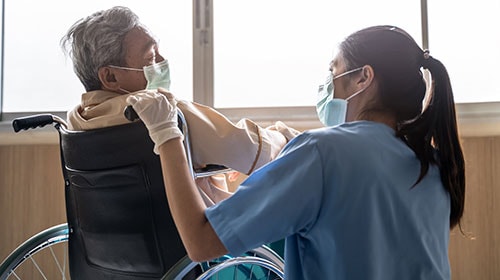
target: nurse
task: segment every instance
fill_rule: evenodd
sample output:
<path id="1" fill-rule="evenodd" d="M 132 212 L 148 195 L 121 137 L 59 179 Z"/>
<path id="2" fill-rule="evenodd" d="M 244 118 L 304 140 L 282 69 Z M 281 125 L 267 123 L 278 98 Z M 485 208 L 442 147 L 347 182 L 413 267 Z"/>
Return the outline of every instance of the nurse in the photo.
<path id="1" fill-rule="evenodd" d="M 276 159 L 251 174 L 234 195 L 212 207 L 206 208 L 191 177 L 176 123 L 176 100 L 174 96 L 143 93 L 131 96 L 127 99 L 150 129 L 162 127 L 161 136 L 154 140 L 159 148 L 168 200 L 175 221 L 190 258 L 195 261 L 208 260 L 228 252 L 237 255 L 263 244 L 285 238 L 285 274 L 287 279 L 450 279 L 448 245 L 450 229 L 460 224 L 464 206 L 465 185 L 464 160 L 458 136 L 453 93 L 445 66 L 419 47 L 406 31 L 392 26 L 372 26 L 354 33 L 340 43 L 338 53 L 330 64 L 330 76 L 319 91 L 318 114 L 327 127 L 304 132 L 288 143 Z M 422 69 L 429 70 L 433 79 L 428 89 L 423 78 Z"/>

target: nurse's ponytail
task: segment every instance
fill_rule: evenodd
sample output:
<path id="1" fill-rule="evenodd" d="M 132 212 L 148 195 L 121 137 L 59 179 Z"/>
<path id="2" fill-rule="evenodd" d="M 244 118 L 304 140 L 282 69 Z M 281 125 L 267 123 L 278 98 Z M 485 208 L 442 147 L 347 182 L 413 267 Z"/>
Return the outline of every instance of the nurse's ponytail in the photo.
<path id="1" fill-rule="evenodd" d="M 396 135 L 406 142 L 415 153 L 420 162 L 420 174 L 413 187 L 419 183 L 427 173 L 431 164 L 439 165 L 442 182 L 451 199 L 450 228 L 460 225 L 460 220 L 463 214 L 465 197 L 465 180 L 464 159 L 458 135 L 454 99 L 448 74 L 443 64 L 422 50 L 410 35 L 403 30 L 393 26 L 373 26 L 354 33 L 349 36 L 338 46 L 346 63 L 346 69 L 353 69 L 365 65 L 371 65 L 374 69 L 378 84 L 379 96 L 365 111 L 385 112 L 394 116 L 397 122 L 397 128 Z M 428 90 L 422 72 L 422 68 L 430 70 L 432 81 Z M 427 106 L 423 105 L 423 98 L 427 98 Z"/>
<path id="2" fill-rule="evenodd" d="M 463 154 L 458 133 L 454 99 L 450 80 L 446 68 L 439 60 L 435 59 L 426 51 L 422 55 L 421 66 L 430 71 L 431 79 L 428 104 L 420 116 L 413 120 L 402 123 L 397 133 L 403 135 L 408 143 L 415 151 L 421 162 L 434 162 L 438 164 L 442 181 L 447 191 L 449 192 L 451 201 L 450 228 L 460 225 L 460 220 L 463 214 L 465 198 L 465 166 Z M 422 179 L 428 168 L 428 164 L 422 167 L 420 176 L 418 181 Z"/>

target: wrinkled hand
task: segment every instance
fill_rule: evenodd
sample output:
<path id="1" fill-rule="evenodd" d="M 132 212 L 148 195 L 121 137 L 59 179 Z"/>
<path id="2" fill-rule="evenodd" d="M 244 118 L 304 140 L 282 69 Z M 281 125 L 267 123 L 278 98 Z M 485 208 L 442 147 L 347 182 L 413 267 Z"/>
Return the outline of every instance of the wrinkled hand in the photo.
<path id="1" fill-rule="evenodd" d="M 154 143 L 154 153 L 159 154 L 158 147 L 169 140 L 179 137 L 183 138 L 183 134 L 178 127 L 177 116 L 177 102 L 174 96 L 168 92 L 157 93 L 156 91 L 142 91 L 136 94 L 130 95 L 126 100 L 127 103 L 132 106 L 140 118 L 146 126 L 149 132 L 150 137 Z"/>

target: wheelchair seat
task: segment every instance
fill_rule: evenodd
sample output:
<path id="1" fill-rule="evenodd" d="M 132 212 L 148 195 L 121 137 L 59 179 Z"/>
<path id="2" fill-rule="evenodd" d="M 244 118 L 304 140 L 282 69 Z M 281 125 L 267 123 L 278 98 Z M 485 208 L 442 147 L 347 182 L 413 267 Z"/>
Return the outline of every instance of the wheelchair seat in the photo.
<path id="1" fill-rule="evenodd" d="M 65 181 L 65 190 L 69 236 L 69 250 L 71 274 L 73 279 L 156 279 L 161 277 L 186 254 L 170 213 L 165 193 L 159 157 L 153 153 L 153 144 L 148 135 L 147 130 L 142 122 L 134 122 L 129 124 L 86 131 L 69 131 L 60 125 L 59 129 L 62 167 Z"/>

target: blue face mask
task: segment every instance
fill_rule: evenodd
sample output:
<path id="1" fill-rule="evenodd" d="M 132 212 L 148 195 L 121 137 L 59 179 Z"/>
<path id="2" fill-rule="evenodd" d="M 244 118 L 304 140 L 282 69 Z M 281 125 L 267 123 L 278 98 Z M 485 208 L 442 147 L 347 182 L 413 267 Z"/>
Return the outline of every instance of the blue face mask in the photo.
<path id="1" fill-rule="evenodd" d="M 363 89 L 355 93 L 346 99 L 340 99 L 334 97 L 334 80 L 341 77 L 363 69 L 363 66 L 355 69 L 345 72 L 334 77 L 330 72 L 324 85 L 320 85 L 318 91 L 318 100 L 316 106 L 316 110 L 320 121 L 326 126 L 333 126 L 341 124 L 345 122 L 347 112 L 347 108 L 348 100 L 352 98 L 363 91 Z"/>
<path id="2" fill-rule="evenodd" d="M 171 81 L 170 78 L 170 74 L 168 61 L 166 59 L 161 62 L 146 66 L 143 67 L 143 69 L 125 67 L 110 65 L 108 66 L 115 68 L 124 70 L 137 71 L 142 71 L 147 81 L 146 89 L 150 90 L 154 90 L 160 87 L 165 88 L 163 89 L 169 90 Z M 131 93 L 123 89 L 121 89 L 127 93 Z"/>

